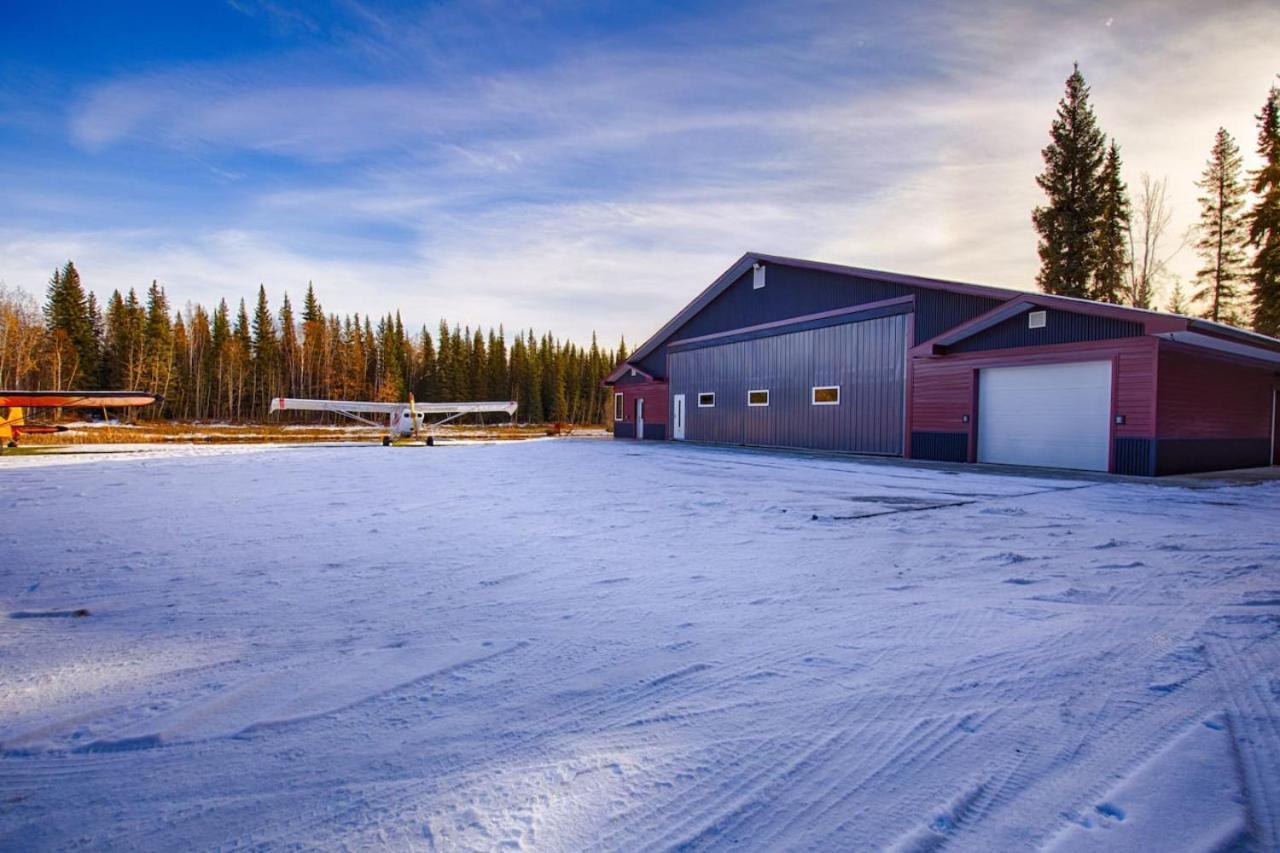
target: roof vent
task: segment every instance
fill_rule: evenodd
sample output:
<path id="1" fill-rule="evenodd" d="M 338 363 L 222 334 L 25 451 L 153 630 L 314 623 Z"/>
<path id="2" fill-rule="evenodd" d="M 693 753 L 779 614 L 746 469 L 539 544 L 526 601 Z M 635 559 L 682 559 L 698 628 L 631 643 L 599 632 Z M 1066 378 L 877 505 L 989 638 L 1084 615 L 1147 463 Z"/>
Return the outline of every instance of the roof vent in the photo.
<path id="1" fill-rule="evenodd" d="M 761 289 L 765 287 L 765 266 L 759 262 L 753 263 L 753 289 Z"/>
<path id="2" fill-rule="evenodd" d="M 1045 328 L 1047 324 L 1047 312 L 1043 310 L 1039 311 L 1033 311 L 1028 314 L 1028 329 L 1038 329 Z"/>

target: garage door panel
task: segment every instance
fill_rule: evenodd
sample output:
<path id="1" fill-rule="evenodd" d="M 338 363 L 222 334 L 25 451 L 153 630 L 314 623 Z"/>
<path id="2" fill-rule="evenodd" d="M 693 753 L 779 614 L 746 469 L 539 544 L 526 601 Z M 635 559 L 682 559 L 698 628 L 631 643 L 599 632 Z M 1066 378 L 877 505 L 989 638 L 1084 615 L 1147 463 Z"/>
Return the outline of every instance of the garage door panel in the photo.
<path id="1" fill-rule="evenodd" d="M 1106 471 L 1109 466 L 1112 367 L 1109 361 L 982 369 L 979 374 L 979 412 L 978 461 L 985 462 Z"/>

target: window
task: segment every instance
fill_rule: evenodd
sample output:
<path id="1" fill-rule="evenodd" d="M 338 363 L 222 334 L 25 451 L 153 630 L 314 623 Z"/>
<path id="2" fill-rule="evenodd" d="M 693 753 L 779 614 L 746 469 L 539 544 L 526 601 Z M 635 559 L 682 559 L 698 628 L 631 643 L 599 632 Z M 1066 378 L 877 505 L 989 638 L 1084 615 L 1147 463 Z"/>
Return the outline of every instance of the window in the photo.
<path id="1" fill-rule="evenodd" d="M 750 390 L 748 393 L 748 405 L 751 407 L 767 407 L 769 404 L 769 390 Z"/>
<path id="2" fill-rule="evenodd" d="M 813 405 L 838 405 L 840 401 L 840 386 L 818 386 L 812 388 L 811 392 L 812 396 L 811 401 Z"/>
<path id="3" fill-rule="evenodd" d="M 753 289 L 761 289 L 765 287 L 766 280 L 765 266 L 756 262 L 753 266 Z"/>
<path id="4" fill-rule="evenodd" d="M 698 394 L 698 407 L 702 408 L 715 407 L 715 394 L 712 392 L 703 392 Z"/>
<path id="5" fill-rule="evenodd" d="M 614 417 L 615 421 L 619 421 L 623 420 L 624 414 L 624 401 L 622 393 L 615 393 L 614 398 Z"/>
<path id="6" fill-rule="evenodd" d="M 1036 329 L 1045 328 L 1047 324 L 1047 311 L 1033 311 L 1028 314 L 1028 329 Z"/>

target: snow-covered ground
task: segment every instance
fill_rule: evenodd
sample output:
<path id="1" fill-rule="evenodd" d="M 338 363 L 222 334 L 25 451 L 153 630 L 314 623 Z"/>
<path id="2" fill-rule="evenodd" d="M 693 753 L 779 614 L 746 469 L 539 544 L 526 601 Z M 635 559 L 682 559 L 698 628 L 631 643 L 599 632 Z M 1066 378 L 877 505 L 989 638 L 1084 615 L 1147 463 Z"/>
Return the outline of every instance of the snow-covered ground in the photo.
<path id="1" fill-rule="evenodd" d="M 9 457 L 0 461 L 0 848 L 176 849 L 250 846 L 339 848 L 740 849 L 1278 849 L 1280 834 L 1280 484 L 1211 488 L 1003 476 L 787 455 L 613 442 L 563 440 L 439 448 L 161 448 L 118 456 Z"/>

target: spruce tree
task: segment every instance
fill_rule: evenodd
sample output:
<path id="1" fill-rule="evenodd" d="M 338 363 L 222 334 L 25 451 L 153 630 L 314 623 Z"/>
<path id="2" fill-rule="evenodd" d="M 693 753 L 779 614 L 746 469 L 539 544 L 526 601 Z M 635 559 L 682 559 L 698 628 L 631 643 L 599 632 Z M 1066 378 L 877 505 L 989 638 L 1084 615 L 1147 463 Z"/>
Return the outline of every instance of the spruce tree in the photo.
<path id="1" fill-rule="evenodd" d="M 105 317 L 98 303 L 96 295 L 91 290 L 87 295 L 87 311 L 91 326 L 93 342 L 93 356 L 94 362 L 90 371 L 90 385 L 101 387 L 105 387 L 104 362 L 103 356 L 105 341 Z"/>
<path id="2" fill-rule="evenodd" d="M 1256 332 L 1280 338 L 1280 89 L 1273 85 L 1262 110 L 1257 117 L 1259 125 L 1258 151 L 1262 164 L 1253 174 L 1252 190 L 1258 201 L 1247 217 L 1249 225 L 1249 242 L 1256 250 L 1252 268 L 1253 326 Z"/>
<path id="3" fill-rule="evenodd" d="M 526 379 L 527 385 L 525 395 L 527 401 L 526 410 L 526 420 L 530 423 L 541 423 L 546 421 L 546 413 L 544 404 L 543 383 L 542 375 L 543 369 L 538 343 L 531 328 L 526 341 L 526 351 L 529 367 Z"/>
<path id="4" fill-rule="evenodd" d="M 437 355 L 433 340 L 425 324 L 420 331 L 419 342 L 419 375 L 413 387 L 416 398 L 426 401 L 439 401 L 439 395 L 436 371 L 437 367 Z"/>
<path id="5" fill-rule="evenodd" d="M 1223 128 L 1218 129 L 1207 164 L 1197 185 L 1203 193 L 1199 198 L 1201 210 L 1196 247 L 1204 263 L 1196 275 L 1197 286 L 1191 301 L 1204 305 L 1204 318 L 1231 324 L 1241 324 L 1245 319 L 1239 307 L 1239 282 L 1247 277 L 1245 252 L 1247 233 L 1242 213 L 1245 202 L 1245 187 L 1241 176 L 1242 160 L 1238 148 L 1229 133 Z"/>
<path id="6" fill-rule="evenodd" d="M 213 396 L 213 409 L 211 413 L 213 417 L 228 417 L 229 413 L 226 408 L 229 396 L 227 371 L 229 363 L 228 350 L 231 340 L 230 312 L 225 298 L 222 298 L 214 313 L 211 326 L 210 339 L 211 392 Z"/>
<path id="7" fill-rule="evenodd" d="M 1127 189 L 1121 177 L 1121 164 L 1118 146 L 1113 140 L 1109 147 L 1099 180 L 1101 203 L 1101 210 L 1095 244 L 1097 264 L 1089 297 L 1101 301 L 1116 304 L 1122 303 L 1126 288 L 1126 277 L 1128 270 L 1128 236 L 1131 215 Z"/>
<path id="8" fill-rule="evenodd" d="M 173 368 L 173 336 L 168 301 L 164 290 L 154 279 L 148 290 L 145 320 L 143 331 L 143 346 L 145 369 L 144 380 L 146 388 L 152 393 L 167 395 Z"/>
<path id="9" fill-rule="evenodd" d="M 69 260 L 61 270 L 56 270 L 50 280 L 44 312 L 46 325 L 54 340 L 61 369 L 55 381 L 76 388 L 83 388 L 93 384 L 99 371 L 98 355 L 89 303 L 77 270 Z"/>
<path id="10" fill-rule="evenodd" d="M 252 363 L 253 353 L 253 339 L 245 300 L 241 297 L 232 332 L 232 337 L 229 349 L 229 374 L 231 381 L 229 402 L 230 416 L 236 419 L 243 418 L 246 406 L 251 405 L 253 389 Z"/>
<path id="11" fill-rule="evenodd" d="M 125 364 L 128 350 L 127 333 L 128 323 L 125 303 L 118 289 L 108 299 L 104 320 L 104 338 L 102 350 L 102 383 L 106 389 L 123 389 L 125 384 Z"/>
<path id="12" fill-rule="evenodd" d="M 307 292 L 304 298 L 304 303 L 302 315 L 302 323 L 324 322 L 325 318 L 322 309 L 314 291 L 314 287 L 312 282 L 308 282 Z"/>
<path id="13" fill-rule="evenodd" d="M 1077 64 L 1066 82 L 1066 90 L 1051 129 L 1052 142 L 1042 151 L 1046 170 L 1035 179 L 1048 197 L 1048 204 L 1035 209 L 1032 219 L 1040 238 L 1038 250 L 1041 261 L 1037 282 L 1046 293 L 1077 297 L 1089 297 L 1100 262 L 1098 244 L 1099 225 L 1104 209 L 1100 180 L 1106 155 L 1105 137 L 1099 128 L 1089 100 L 1089 90 Z"/>
<path id="14" fill-rule="evenodd" d="M 279 385 L 279 345 L 274 318 L 270 309 L 265 291 L 265 286 L 260 284 L 259 291 L 252 322 L 253 335 L 251 348 L 252 358 L 252 388 L 253 400 L 252 405 L 264 412 Z"/>
<path id="15" fill-rule="evenodd" d="M 1165 309 L 1167 312 L 1180 315 L 1188 315 L 1191 311 L 1191 306 L 1188 300 L 1180 278 L 1175 280 L 1168 303 Z"/>
<path id="16" fill-rule="evenodd" d="M 279 315 L 280 335 L 279 347 L 281 380 L 280 390 L 283 396 L 293 396 L 301 391 L 300 379 L 301 369 L 301 353 L 297 331 L 297 327 L 289 297 L 285 291 Z"/>

